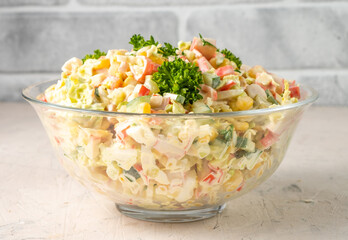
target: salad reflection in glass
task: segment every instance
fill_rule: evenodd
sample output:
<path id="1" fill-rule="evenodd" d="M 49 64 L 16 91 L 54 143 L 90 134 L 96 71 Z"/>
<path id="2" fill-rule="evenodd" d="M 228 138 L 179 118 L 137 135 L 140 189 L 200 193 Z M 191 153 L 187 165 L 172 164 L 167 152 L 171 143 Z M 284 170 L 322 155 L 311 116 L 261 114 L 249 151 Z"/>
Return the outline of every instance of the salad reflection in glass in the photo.
<path id="1" fill-rule="evenodd" d="M 71 110 L 43 108 L 36 107 L 55 147 L 59 150 L 61 162 L 69 172 L 83 182 L 108 196 L 121 206 L 134 206 L 140 209 L 167 210 L 178 210 L 198 209 L 219 205 L 253 188 L 273 173 L 282 159 L 293 130 L 304 108 L 291 108 L 287 110 L 270 111 L 264 114 L 250 114 L 243 115 L 242 111 L 262 109 L 279 109 L 279 106 L 295 104 L 301 99 L 302 89 L 293 81 L 289 81 L 268 72 L 261 66 L 250 67 L 242 64 L 241 60 L 227 49 L 220 50 L 216 46 L 215 40 L 196 36 L 191 42 L 178 42 L 178 49 L 168 43 L 160 44 L 151 36 L 149 40 L 145 40 L 141 35 L 134 35 L 129 42 L 134 46 L 132 50 L 110 50 L 106 53 L 98 50 L 82 59 L 72 58 L 63 65 L 61 79 L 46 89 L 38 98 L 43 102 L 66 107 Z M 83 112 L 74 111 L 70 108 L 92 110 Z"/>

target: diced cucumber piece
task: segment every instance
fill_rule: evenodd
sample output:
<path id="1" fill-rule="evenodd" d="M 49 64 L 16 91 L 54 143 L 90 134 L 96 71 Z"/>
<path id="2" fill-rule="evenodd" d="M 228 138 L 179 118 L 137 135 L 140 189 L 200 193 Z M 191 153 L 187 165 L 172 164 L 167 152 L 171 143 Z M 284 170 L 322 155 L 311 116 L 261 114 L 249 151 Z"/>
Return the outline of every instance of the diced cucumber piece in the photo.
<path id="1" fill-rule="evenodd" d="M 175 101 L 180 102 L 178 103 L 183 104 L 185 100 L 185 97 L 181 96 L 182 95 L 177 95 L 177 97 Z"/>
<path id="2" fill-rule="evenodd" d="M 237 142 L 236 147 L 249 152 L 254 152 L 255 150 L 255 143 L 249 139 L 247 138 L 239 137 L 238 135 L 237 140 Z"/>
<path id="3" fill-rule="evenodd" d="M 247 138 L 239 137 L 238 135 L 237 140 L 237 142 L 236 147 L 238 148 L 242 148 L 246 147 L 246 145 L 248 140 Z"/>
<path id="4" fill-rule="evenodd" d="M 136 179 L 140 178 L 140 176 L 137 170 L 133 167 L 131 167 L 128 171 L 124 170 L 124 173 L 134 177 Z M 132 182 L 132 180 L 125 175 L 126 178 Z"/>
<path id="5" fill-rule="evenodd" d="M 271 105 L 270 102 L 267 101 L 258 95 L 256 95 L 255 100 L 256 106 L 259 108 L 267 108 Z"/>
<path id="6" fill-rule="evenodd" d="M 216 65 L 219 66 L 222 64 L 225 58 L 224 56 L 217 56 L 216 59 Z"/>
<path id="7" fill-rule="evenodd" d="M 217 77 L 213 77 L 212 80 L 212 87 L 215 89 L 219 86 L 221 81 L 219 76 L 215 76 Z"/>
<path id="8" fill-rule="evenodd" d="M 248 139 L 246 146 L 246 147 L 240 149 L 242 149 L 248 152 L 254 152 L 255 150 L 255 143 L 252 141 Z"/>
<path id="9" fill-rule="evenodd" d="M 268 89 L 265 91 L 267 96 L 267 100 L 273 104 L 279 105 L 279 104 L 275 99 L 269 89 Z"/>
<path id="10" fill-rule="evenodd" d="M 147 74 L 146 79 L 144 83 L 144 86 L 149 89 L 151 94 L 153 93 L 157 93 L 161 90 L 158 87 L 157 83 L 152 80 L 151 79 L 149 74 L 148 76 Z"/>
<path id="11" fill-rule="evenodd" d="M 249 125 L 249 129 L 251 129 L 255 127 L 256 126 L 255 122 L 250 122 Z"/>
<path id="12" fill-rule="evenodd" d="M 203 78 L 204 84 L 205 84 L 215 89 L 219 86 L 221 81 L 219 76 L 214 73 L 210 72 L 206 72 L 204 73 L 203 74 Z"/>
<path id="13" fill-rule="evenodd" d="M 184 106 L 183 108 L 182 104 L 178 103 L 177 101 L 173 101 L 172 110 L 173 113 L 178 114 L 184 114 L 186 112 Z"/>
<path id="14" fill-rule="evenodd" d="M 205 72 L 201 75 L 203 75 L 203 80 L 204 84 L 209 85 L 207 86 L 212 86 L 212 76 L 211 78 L 212 73 L 206 72 Z"/>
<path id="15" fill-rule="evenodd" d="M 251 161 L 256 161 L 256 159 L 260 156 L 263 151 L 262 151 L 258 149 L 257 148 L 255 152 L 250 152 L 245 154 L 246 157 Z"/>
<path id="16" fill-rule="evenodd" d="M 233 139 L 233 133 L 234 127 L 235 126 L 231 125 L 229 126 L 225 129 L 223 130 L 219 130 L 219 134 L 220 136 L 224 141 L 224 142 L 228 143 L 229 142 Z"/>
<path id="17" fill-rule="evenodd" d="M 99 92 L 99 88 L 97 86 L 94 91 L 95 96 L 98 98 L 100 98 Z"/>
<path id="18" fill-rule="evenodd" d="M 166 104 L 165 111 L 168 112 L 172 112 L 173 108 L 173 105 L 172 104 L 168 104 L 167 106 Z"/>
<path id="19" fill-rule="evenodd" d="M 227 79 L 222 79 L 221 81 L 220 79 L 219 85 L 215 88 L 218 89 L 219 89 L 225 85 L 228 81 Z"/>
<path id="20" fill-rule="evenodd" d="M 170 99 L 178 102 L 182 104 L 184 103 L 185 99 L 186 98 L 180 95 L 169 93 L 164 93 L 164 95 L 162 96 L 166 97 L 170 98 Z"/>
<path id="21" fill-rule="evenodd" d="M 264 151 L 262 151 L 258 149 L 257 148 L 255 152 L 250 152 L 245 154 L 245 156 L 248 160 L 249 161 L 248 165 L 252 166 L 251 169 L 254 167 L 258 159 L 263 152 Z"/>
<path id="22" fill-rule="evenodd" d="M 138 97 L 134 99 L 127 103 L 126 108 L 127 106 L 127 112 L 136 112 L 137 108 L 137 107 L 140 103 L 147 102 L 149 103 L 150 101 L 151 96 L 149 95 L 145 96 Z"/>
<path id="23" fill-rule="evenodd" d="M 210 113 L 213 111 L 207 106 L 209 105 L 207 105 L 202 102 L 194 102 L 192 106 L 194 107 L 192 109 L 194 113 Z"/>

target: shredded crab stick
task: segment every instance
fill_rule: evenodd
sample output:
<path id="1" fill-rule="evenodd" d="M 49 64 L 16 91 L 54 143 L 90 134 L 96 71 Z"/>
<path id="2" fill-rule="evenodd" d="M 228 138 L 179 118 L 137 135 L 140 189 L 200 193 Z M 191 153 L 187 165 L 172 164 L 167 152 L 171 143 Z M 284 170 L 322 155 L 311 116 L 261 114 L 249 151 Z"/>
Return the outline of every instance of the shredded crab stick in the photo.
<path id="1" fill-rule="evenodd" d="M 142 117 L 105 117 L 77 118 L 70 115 L 61 117 L 58 112 L 49 117 L 56 142 L 64 151 L 65 155 L 87 171 L 90 178 L 104 184 L 102 189 L 112 189 L 113 193 L 126 203 L 155 208 L 176 209 L 191 207 L 199 207 L 205 204 L 214 204 L 242 190 L 248 178 L 260 175 L 272 162 L 271 154 L 278 142 L 287 131 L 292 121 L 282 122 L 285 117 L 283 113 L 272 114 L 258 118 L 204 119 L 145 117 L 147 113 L 175 114 L 214 113 L 260 109 L 295 103 L 301 97 L 301 88 L 293 81 L 288 81 L 268 72 L 261 66 L 250 67 L 243 64 L 240 59 L 227 49 L 219 50 L 215 40 L 199 36 L 188 42 L 179 42 L 177 48 L 168 43 L 160 44 L 152 37 L 147 41 L 140 35 L 134 35 L 130 41 L 132 47 L 130 51 L 122 49 L 110 50 L 106 53 L 98 50 L 82 59 L 72 58 L 63 65 L 61 79 L 39 96 L 39 100 L 71 107 L 106 111 L 140 113 Z"/>

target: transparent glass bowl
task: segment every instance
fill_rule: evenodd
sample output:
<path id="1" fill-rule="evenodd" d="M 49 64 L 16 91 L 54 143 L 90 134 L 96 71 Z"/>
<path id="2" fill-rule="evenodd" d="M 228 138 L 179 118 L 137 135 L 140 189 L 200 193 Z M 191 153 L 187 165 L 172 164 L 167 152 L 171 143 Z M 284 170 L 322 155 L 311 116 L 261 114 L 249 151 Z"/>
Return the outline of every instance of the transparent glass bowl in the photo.
<path id="1" fill-rule="evenodd" d="M 194 221 L 211 217 L 222 211 L 227 201 L 240 196 L 253 189 L 273 174 L 283 159 L 293 133 L 302 114 L 318 97 L 317 93 L 309 87 L 301 86 L 302 99 L 298 103 L 271 108 L 238 112 L 199 114 L 141 114 L 109 112 L 71 108 L 41 101 L 36 98 L 56 80 L 35 84 L 23 90 L 22 95 L 35 109 L 46 130 L 60 162 L 68 172 L 84 185 L 106 196 L 116 203 L 117 209 L 125 215 L 142 220 L 164 222 L 183 222 Z M 131 135 L 139 129 L 143 131 L 142 138 Z"/>

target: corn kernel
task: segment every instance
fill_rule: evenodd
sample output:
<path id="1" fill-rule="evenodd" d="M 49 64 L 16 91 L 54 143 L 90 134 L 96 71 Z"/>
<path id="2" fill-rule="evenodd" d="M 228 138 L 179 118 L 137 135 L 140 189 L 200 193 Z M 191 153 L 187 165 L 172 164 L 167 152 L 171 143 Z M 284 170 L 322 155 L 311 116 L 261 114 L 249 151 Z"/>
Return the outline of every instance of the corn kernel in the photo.
<path id="1" fill-rule="evenodd" d="M 157 177 L 159 173 L 159 169 L 158 168 L 154 168 L 150 170 L 147 172 L 147 175 L 153 178 Z"/>
<path id="2" fill-rule="evenodd" d="M 236 104 L 236 100 L 232 100 L 229 104 L 229 105 L 233 111 L 239 111 L 239 110 Z"/>
<path id="3" fill-rule="evenodd" d="M 218 66 L 221 67 L 228 65 L 231 65 L 230 59 L 229 61 L 226 57 L 221 64 Z"/>
<path id="4" fill-rule="evenodd" d="M 117 72 L 116 77 L 122 80 L 124 79 L 123 76 L 123 74 L 119 73 L 118 74 Z"/>
<path id="5" fill-rule="evenodd" d="M 140 51 L 136 54 L 139 56 L 145 56 L 146 58 L 147 54 L 147 51 L 141 51 L 140 53 Z"/>
<path id="6" fill-rule="evenodd" d="M 239 96 L 237 99 L 236 103 L 236 107 L 240 110 L 248 110 L 252 108 L 253 106 L 253 99 L 248 96 Z"/>
<path id="7" fill-rule="evenodd" d="M 104 130 L 105 130 L 110 126 L 110 122 L 106 119 L 108 118 L 103 118 L 101 125 L 101 127 L 100 128 Z"/>
<path id="8" fill-rule="evenodd" d="M 121 91 L 119 91 L 116 95 L 114 99 L 114 103 L 116 106 L 120 103 L 123 102 L 126 97 L 126 96 L 125 92 Z"/>
<path id="9" fill-rule="evenodd" d="M 207 143 L 209 143 L 210 139 L 209 135 L 207 135 L 198 139 L 198 142 L 202 144 Z"/>
<path id="10" fill-rule="evenodd" d="M 123 80 L 127 78 L 129 76 L 125 73 L 119 73 L 121 77 Z"/>
<path id="11" fill-rule="evenodd" d="M 193 52 L 189 50 L 184 50 L 184 54 L 191 63 L 195 58 L 195 56 L 194 52 Z"/>
<path id="12" fill-rule="evenodd" d="M 106 78 L 106 74 L 102 73 L 98 74 L 97 74 L 92 77 L 91 78 L 91 85 L 95 87 L 100 86 L 100 85 L 105 78 Z"/>
<path id="13" fill-rule="evenodd" d="M 256 75 L 259 73 L 265 72 L 265 70 L 262 66 L 258 65 L 257 65 L 253 67 L 247 72 L 247 74 L 248 76 L 254 78 L 256 78 Z"/>
<path id="14" fill-rule="evenodd" d="M 125 87 L 131 84 L 134 85 L 136 85 L 137 81 L 131 76 L 128 76 L 124 81 L 122 86 Z"/>
<path id="15" fill-rule="evenodd" d="M 152 55 L 149 57 L 151 61 L 157 64 L 162 65 L 164 61 L 163 58 L 153 55 Z"/>
<path id="16" fill-rule="evenodd" d="M 117 107 L 117 110 L 120 112 L 126 112 L 127 110 L 127 109 L 126 105 L 122 105 L 120 103 Z"/>
<path id="17" fill-rule="evenodd" d="M 72 83 L 78 84 L 79 82 L 79 76 L 76 74 L 71 74 L 70 77 L 70 81 L 74 82 Z"/>
<path id="18" fill-rule="evenodd" d="M 245 131 L 249 128 L 249 124 L 247 122 L 243 122 L 235 121 L 234 124 L 235 129 L 238 131 Z"/>
<path id="19" fill-rule="evenodd" d="M 178 46 L 179 50 L 183 51 L 185 50 L 189 50 L 191 45 L 191 42 L 187 42 L 179 41 Z"/>
<path id="20" fill-rule="evenodd" d="M 121 50 L 115 50 L 115 55 L 126 55 L 124 54 L 128 51 L 124 50 L 120 49 Z"/>
<path id="21" fill-rule="evenodd" d="M 116 76 L 114 82 L 112 84 L 111 89 L 119 88 L 119 87 L 123 86 L 123 80 L 121 76 L 121 74 L 116 74 Z"/>
<path id="22" fill-rule="evenodd" d="M 217 64 L 216 63 L 217 60 L 216 57 L 212 57 L 214 58 L 211 58 L 209 62 L 210 62 L 210 63 L 214 68 L 218 68 Z"/>
<path id="23" fill-rule="evenodd" d="M 116 62 L 114 64 L 113 62 L 108 70 L 109 75 L 114 76 L 115 76 L 118 71 L 120 64 Z"/>
<path id="24" fill-rule="evenodd" d="M 69 75 L 65 72 L 62 72 L 61 75 L 62 80 L 63 78 L 67 78 L 68 76 Z"/>
<path id="25" fill-rule="evenodd" d="M 114 162 L 111 162 L 107 167 L 106 172 L 107 176 L 113 180 L 117 180 L 119 177 L 122 171 L 121 172 L 121 168 Z"/>
<path id="26" fill-rule="evenodd" d="M 110 60 L 106 58 L 102 58 L 98 60 L 98 64 L 93 67 L 94 69 L 98 69 L 109 68 L 110 66 Z"/>
<path id="27" fill-rule="evenodd" d="M 145 102 L 144 103 L 140 103 L 138 107 L 138 113 L 151 113 L 151 105 L 149 103 Z"/>
<path id="28" fill-rule="evenodd" d="M 210 140 L 210 141 L 214 141 L 218 135 L 218 131 L 214 128 L 211 133 Z"/>

